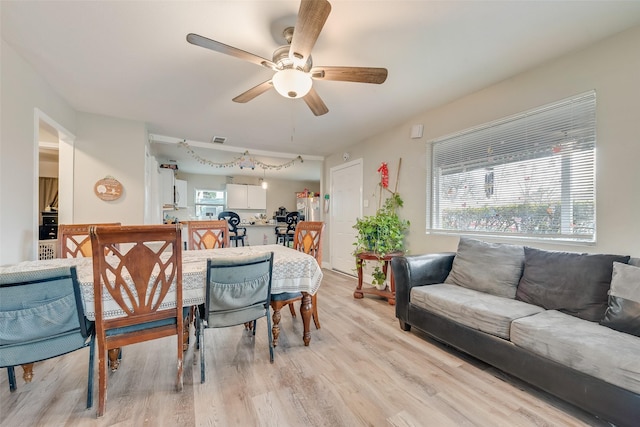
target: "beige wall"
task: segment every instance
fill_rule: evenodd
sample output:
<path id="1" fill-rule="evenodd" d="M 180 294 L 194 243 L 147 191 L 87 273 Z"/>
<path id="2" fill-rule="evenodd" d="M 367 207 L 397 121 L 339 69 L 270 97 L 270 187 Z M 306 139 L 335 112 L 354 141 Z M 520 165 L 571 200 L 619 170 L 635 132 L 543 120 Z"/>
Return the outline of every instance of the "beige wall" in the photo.
<path id="1" fill-rule="evenodd" d="M 640 56 L 637 51 L 640 44 L 640 26 L 627 31 L 574 54 L 566 56 L 435 109 L 426 111 L 390 130 L 349 148 L 352 159 L 364 158 L 364 198 L 372 200 L 378 178 L 377 169 L 382 161 L 387 161 L 390 169 L 391 185 L 395 185 L 398 158 L 403 157 L 398 190 L 406 203 L 400 214 L 412 223 L 407 241 L 409 252 L 414 254 L 456 250 L 458 237 L 426 234 L 427 209 L 426 166 L 430 159 L 427 153 L 427 141 L 593 89 L 597 91 L 597 244 L 590 246 L 530 243 L 530 245 L 549 249 L 588 252 L 640 255 L 640 169 L 638 165 L 640 161 Z M 327 158 L 324 172 L 328 182 L 330 168 L 342 163 L 341 152 Z M 410 139 L 410 131 L 413 124 L 424 124 L 424 135 L 422 139 Z M 378 203 L 370 203 L 370 207 L 364 209 L 365 215 L 373 214 Z M 327 245 L 324 259 L 330 259 Z"/>
<path id="2" fill-rule="evenodd" d="M 38 165 L 35 161 L 37 149 L 36 120 L 36 107 L 75 136 L 74 163 L 74 203 L 72 217 L 74 222 L 104 222 L 118 221 L 128 224 L 140 224 L 144 222 L 145 178 L 145 148 L 147 133 L 143 123 L 84 113 L 76 113 L 3 39 L 1 48 L 2 84 L 1 99 L 2 103 L 1 114 L 2 127 L 0 150 L 0 266 L 37 257 L 38 216 L 37 211 L 37 187 Z M 116 177 L 124 186 L 123 197 L 117 201 L 106 202 L 97 198 L 93 191 L 94 182 L 108 175 Z"/>
<path id="3" fill-rule="evenodd" d="M 124 224 L 144 224 L 145 182 L 145 144 L 148 138 L 145 125 L 139 122 L 85 113 L 78 113 L 75 147 L 74 186 L 74 215 L 73 219 L 75 223 L 116 222 Z M 122 196 L 114 201 L 103 201 L 94 194 L 94 184 L 107 176 L 112 176 L 124 186 Z"/>
<path id="4" fill-rule="evenodd" d="M 37 250 L 35 243 L 38 237 L 37 188 L 38 166 L 35 161 L 36 156 L 35 109 L 39 109 L 68 130 L 74 133 L 76 126 L 76 113 L 3 39 L 0 48 L 0 73 L 2 77 L 0 96 L 1 131 L 0 136 L 0 265 L 36 258 Z"/>

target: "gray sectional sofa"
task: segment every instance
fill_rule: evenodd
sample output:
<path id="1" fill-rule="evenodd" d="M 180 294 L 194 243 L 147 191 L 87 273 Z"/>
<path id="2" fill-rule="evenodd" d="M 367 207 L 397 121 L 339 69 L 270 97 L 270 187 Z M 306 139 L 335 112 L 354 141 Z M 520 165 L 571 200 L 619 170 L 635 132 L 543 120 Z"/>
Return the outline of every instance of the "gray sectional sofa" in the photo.
<path id="1" fill-rule="evenodd" d="M 396 257 L 391 261 L 396 287 L 396 314 L 404 331 L 418 328 L 437 340 L 454 347 L 579 407 L 594 415 L 619 426 L 640 426 L 640 259 L 626 256 L 545 251 L 524 246 L 488 243 L 473 239 L 461 238 L 457 252 Z"/>

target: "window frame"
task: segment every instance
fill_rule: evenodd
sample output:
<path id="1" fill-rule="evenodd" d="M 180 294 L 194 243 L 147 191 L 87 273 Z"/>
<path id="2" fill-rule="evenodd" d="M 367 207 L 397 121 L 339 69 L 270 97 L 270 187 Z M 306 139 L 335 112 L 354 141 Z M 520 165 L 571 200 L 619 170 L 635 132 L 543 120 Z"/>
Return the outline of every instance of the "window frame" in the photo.
<path id="1" fill-rule="evenodd" d="M 225 210 L 226 206 L 226 194 L 225 190 L 218 190 L 203 188 L 194 188 L 194 215 L 199 219 L 208 219 L 217 220 L 218 216 L 208 215 L 199 215 L 199 210 L 203 207 L 209 207 L 222 208 L 215 210 L 221 212 Z M 222 193 L 222 198 L 211 199 L 216 201 L 209 203 L 204 203 L 199 199 L 198 194 L 200 192 L 209 192 Z"/>

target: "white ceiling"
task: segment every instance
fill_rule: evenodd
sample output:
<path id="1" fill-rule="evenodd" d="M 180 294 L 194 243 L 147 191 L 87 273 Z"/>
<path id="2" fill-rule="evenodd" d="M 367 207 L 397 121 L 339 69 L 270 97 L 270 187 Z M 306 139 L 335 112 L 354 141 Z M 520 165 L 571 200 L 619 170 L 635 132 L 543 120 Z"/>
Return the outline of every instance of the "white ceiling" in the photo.
<path id="1" fill-rule="evenodd" d="M 185 37 L 190 31 L 269 59 L 282 40 L 277 36 L 283 28 L 294 24 L 300 1 L 2 1 L 1 5 L 2 35 L 76 110 L 145 122 L 152 134 L 206 145 L 214 135 L 228 137 L 225 147 L 316 156 L 329 155 L 411 118 L 416 114 L 482 88 L 640 23 L 640 1 L 361 1 L 331 0 L 332 11 L 313 50 L 314 65 L 364 66 L 385 67 L 390 71 L 386 83 L 379 85 L 314 80 L 314 86 L 330 110 L 328 114 L 316 118 L 302 101 L 285 99 L 272 90 L 245 104 L 232 103 L 231 98 L 272 77 L 272 70 L 187 43 Z M 198 163 L 175 144 L 153 144 L 167 158 L 178 160 L 180 171 L 230 174 Z M 229 154 L 196 148 L 202 157 L 224 162 Z"/>

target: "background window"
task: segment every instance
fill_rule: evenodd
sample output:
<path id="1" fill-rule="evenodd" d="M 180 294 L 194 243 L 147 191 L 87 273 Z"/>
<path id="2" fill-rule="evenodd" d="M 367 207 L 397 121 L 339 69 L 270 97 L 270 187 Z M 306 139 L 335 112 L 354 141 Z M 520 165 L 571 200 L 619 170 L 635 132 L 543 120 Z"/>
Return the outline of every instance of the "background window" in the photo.
<path id="1" fill-rule="evenodd" d="M 195 214 L 198 219 L 218 219 L 218 214 L 224 210 L 225 202 L 225 192 L 222 191 L 195 189 Z"/>
<path id="2" fill-rule="evenodd" d="M 434 232 L 512 236 L 595 242 L 595 182 L 596 100 L 595 91 L 587 93 L 437 140 L 431 143 L 431 218 L 430 230 Z"/>

